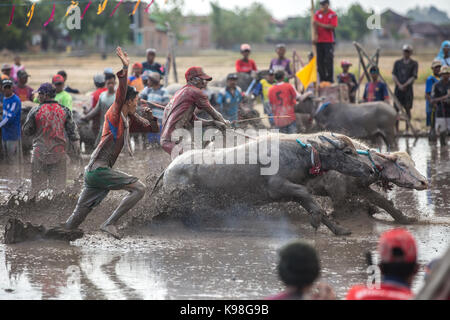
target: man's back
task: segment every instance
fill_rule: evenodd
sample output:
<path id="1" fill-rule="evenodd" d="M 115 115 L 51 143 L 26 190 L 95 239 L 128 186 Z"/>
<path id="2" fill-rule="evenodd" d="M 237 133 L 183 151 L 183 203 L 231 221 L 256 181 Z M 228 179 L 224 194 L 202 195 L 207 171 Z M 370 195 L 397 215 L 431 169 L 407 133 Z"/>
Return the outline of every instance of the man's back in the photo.
<path id="1" fill-rule="evenodd" d="M 73 141 L 78 140 L 78 134 L 69 109 L 60 105 L 55 101 L 48 101 L 38 106 L 33 108 L 30 112 L 24 125 L 24 134 L 33 135 L 33 158 L 38 159 L 42 162 L 48 164 L 52 164 L 62 160 L 65 156 L 66 139 L 65 134 L 66 130 L 68 138 Z"/>
<path id="2" fill-rule="evenodd" d="M 294 107 L 296 103 L 296 92 L 292 85 L 288 83 L 278 83 L 270 88 L 268 93 L 269 99 L 275 118 L 275 126 L 280 127 L 284 127 L 296 121 Z M 282 118 L 276 118 L 278 117 L 284 117 Z"/>
<path id="3" fill-rule="evenodd" d="M 379 288 L 369 288 L 364 285 L 357 285 L 352 287 L 349 291 L 347 295 L 346 300 L 407 300 L 412 298 L 413 294 L 409 288 L 405 286 L 396 285 L 394 284 L 382 283 Z"/>

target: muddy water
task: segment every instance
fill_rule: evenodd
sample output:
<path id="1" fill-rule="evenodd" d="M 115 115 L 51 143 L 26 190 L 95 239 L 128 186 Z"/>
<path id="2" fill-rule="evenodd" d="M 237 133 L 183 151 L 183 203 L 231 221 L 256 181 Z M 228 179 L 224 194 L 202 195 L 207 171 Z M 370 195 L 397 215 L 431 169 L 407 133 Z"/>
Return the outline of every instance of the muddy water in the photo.
<path id="1" fill-rule="evenodd" d="M 265 216 L 226 219 L 219 222 L 209 221 L 206 225 L 187 226 L 178 221 L 167 219 L 143 227 L 128 227 L 126 237 L 120 241 L 103 236 L 95 229 L 109 214 L 108 202 L 114 203 L 115 198 L 109 197 L 89 218 L 83 226 L 88 231 L 85 237 L 70 244 L 46 241 L 39 241 L 14 245 L 0 245 L 0 299 L 228 299 L 260 299 L 280 291 L 283 287 L 276 276 L 277 250 L 284 244 L 295 239 L 303 239 L 310 242 L 319 252 L 322 266 L 321 280 L 331 283 L 340 299 L 344 298 L 347 290 L 353 284 L 367 281 L 365 254 L 368 250 L 374 251 L 380 233 L 395 226 L 384 214 L 376 214 L 377 220 L 370 219 L 357 211 L 340 222 L 354 232 L 348 237 L 335 237 L 322 226 L 316 233 L 311 229 L 304 211 L 299 211 L 298 217 L 288 219 L 283 216 L 284 206 L 273 208 L 282 214 Z M 419 250 L 419 262 L 423 265 L 442 254 L 450 243 L 450 166 L 448 150 L 429 146 L 427 139 L 401 139 L 400 148 L 411 154 L 420 172 L 427 176 L 431 184 L 430 190 L 420 192 L 394 188 L 388 195 L 405 214 L 419 217 L 420 223 L 406 227 L 417 239 Z M 150 165 L 155 176 L 169 160 L 157 149 L 139 155 L 133 163 L 125 157 L 119 159 L 118 167 L 144 179 Z M 52 222 L 65 220 L 74 206 L 69 205 L 63 211 L 52 216 Z M 422 267 L 414 283 L 415 292 L 422 286 L 423 273 Z M 12 189 L 16 184 L 9 181 L 0 181 L 0 190 Z M 33 213 L 28 216 L 35 223 L 47 216 Z M 76 176 L 77 172 L 73 167 L 69 175 Z"/>

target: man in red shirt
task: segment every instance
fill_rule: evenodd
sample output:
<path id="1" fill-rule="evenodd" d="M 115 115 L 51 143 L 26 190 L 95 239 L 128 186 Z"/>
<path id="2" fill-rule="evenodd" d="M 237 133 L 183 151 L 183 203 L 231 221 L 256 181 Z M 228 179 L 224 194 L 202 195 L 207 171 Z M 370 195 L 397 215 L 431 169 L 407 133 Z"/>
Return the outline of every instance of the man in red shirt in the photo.
<path id="1" fill-rule="evenodd" d="M 162 122 L 161 143 L 162 147 L 173 159 L 183 152 L 183 148 L 181 144 L 182 138 L 177 141 L 172 141 L 172 133 L 177 129 L 184 129 L 189 130 L 193 129 L 194 121 L 201 121 L 203 126 L 215 126 L 222 130 L 226 129 L 226 127 L 230 127 L 230 122 L 224 119 L 222 115 L 210 104 L 208 96 L 204 94 L 202 90 L 206 88 L 207 81 L 211 81 L 213 78 L 205 74 L 201 67 L 191 67 L 186 71 L 185 76 L 187 84 L 179 90 L 176 93 L 169 102 L 165 109 Z M 205 110 L 214 120 L 206 120 L 198 118 L 195 114 L 195 110 Z"/>
<path id="2" fill-rule="evenodd" d="M 16 86 L 13 89 L 14 93 L 19 97 L 22 102 L 27 101 L 33 101 L 34 97 L 33 90 L 31 87 L 27 85 L 29 74 L 24 70 L 19 70 L 17 73 L 17 77 L 18 81 Z"/>
<path id="3" fill-rule="evenodd" d="M 321 8 L 314 14 L 314 25 L 316 29 L 316 39 L 312 42 L 316 43 L 317 53 L 317 64 L 320 81 L 334 82 L 333 75 L 334 44 L 335 40 L 334 31 L 338 24 L 337 14 L 329 8 L 329 0 L 321 0 L 320 3 Z"/>
<path id="4" fill-rule="evenodd" d="M 347 294 L 347 300 L 407 300 L 412 298 L 413 294 L 411 290 L 412 281 L 418 270 L 417 257 L 417 249 L 414 237 L 406 230 L 400 228 L 390 230 L 382 234 L 379 241 L 378 249 L 380 260 L 379 266 L 382 278 L 379 287 L 375 283 L 372 288 L 365 285 L 357 285 L 352 287 Z"/>
<path id="5" fill-rule="evenodd" d="M 289 83 L 284 82 L 285 75 L 284 71 L 280 70 L 275 73 L 275 79 L 277 83 L 270 88 L 269 87 L 268 96 L 273 115 L 275 116 L 274 121 L 275 127 L 280 130 L 281 133 L 290 134 L 297 132 L 295 111 L 294 108 L 297 102 L 296 101 L 300 96 L 293 86 Z"/>
<path id="6" fill-rule="evenodd" d="M 251 48 L 249 44 L 242 44 L 240 50 L 243 57 L 243 58 L 236 61 L 236 72 L 249 73 L 256 72 L 257 70 L 256 64 L 255 64 L 254 60 L 250 59 L 249 60 L 250 51 L 251 53 Z"/>

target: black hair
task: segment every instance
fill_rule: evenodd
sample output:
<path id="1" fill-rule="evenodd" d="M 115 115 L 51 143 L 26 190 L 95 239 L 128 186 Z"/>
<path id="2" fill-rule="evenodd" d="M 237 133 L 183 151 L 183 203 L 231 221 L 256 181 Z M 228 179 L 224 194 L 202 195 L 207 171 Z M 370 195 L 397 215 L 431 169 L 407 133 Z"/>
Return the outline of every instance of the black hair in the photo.
<path id="1" fill-rule="evenodd" d="M 115 74 L 110 73 L 106 73 L 105 76 L 105 82 L 110 79 L 112 79 L 116 80 L 116 78 Z"/>
<path id="2" fill-rule="evenodd" d="M 59 75 L 60 75 L 65 79 L 67 79 L 67 73 L 63 70 L 61 70 L 56 73 Z"/>
<path id="3" fill-rule="evenodd" d="M 278 273 L 280 278 L 285 285 L 295 287 L 300 291 L 314 283 L 314 281 L 318 278 L 320 271 L 320 263 L 315 249 L 308 244 L 303 242 L 294 242 L 282 248 L 279 254 L 280 256 L 280 260 L 278 266 Z"/>
<path id="4" fill-rule="evenodd" d="M 402 262 L 397 262 L 395 263 L 380 263 L 379 267 L 383 275 L 387 276 L 391 276 L 399 278 L 405 280 L 405 281 L 416 272 L 417 268 L 417 263 L 415 262 L 410 263 Z"/>
<path id="5" fill-rule="evenodd" d="M 375 72 L 378 73 L 378 68 L 376 66 L 372 66 L 369 70 L 370 74 L 371 73 Z"/>
<path id="6" fill-rule="evenodd" d="M 135 98 L 139 93 L 137 89 L 136 88 L 132 86 L 128 86 L 127 89 L 125 100 L 125 102 L 129 100 L 131 100 Z"/>
<path id="7" fill-rule="evenodd" d="M 279 70 L 277 71 L 276 71 L 275 75 L 275 79 L 278 81 L 283 80 L 285 78 L 285 74 L 283 70 Z"/>

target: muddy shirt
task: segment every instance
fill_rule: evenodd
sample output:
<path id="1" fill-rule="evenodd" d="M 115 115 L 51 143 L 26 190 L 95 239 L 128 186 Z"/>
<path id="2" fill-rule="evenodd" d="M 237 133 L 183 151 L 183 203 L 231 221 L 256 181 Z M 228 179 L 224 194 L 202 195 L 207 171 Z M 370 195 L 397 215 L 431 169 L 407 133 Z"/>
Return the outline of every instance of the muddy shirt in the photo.
<path id="1" fill-rule="evenodd" d="M 115 100 L 105 115 L 105 120 L 103 126 L 102 136 L 100 142 L 92 154 L 90 161 L 87 167 L 88 171 L 101 167 L 108 167 L 112 168 L 125 143 L 125 135 L 129 138 L 129 132 L 154 132 L 159 130 L 156 118 L 151 119 L 151 122 L 137 115 L 128 115 L 128 119 L 125 119 L 129 124 L 125 123 L 122 113 L 122 109 L 125 102 L 127 86 L 127 74 L 126 70 L 122 70 L 117 73 L 119 81 L 119 85 L 116 93 Z M 129 125 L 128 134 L 126 131 L 126 125 Z"/>
<path id="2" fill-rule="evenodd" d="M 434 85 L 432 91 L 432 95 L 431 93 L 432 98 L 438 98 L 447 95 L 450 89 L 450 81 L 446 84 L 441 80 Z M 436 117 L 441 118 L 450 118 L 450 103 L 448 99 L 447 100 L 436 103 L 437 104 Z"/>
<path id="3" fill-rule="evenodd" d="M 103 129 L 103 125 L 105 120 L 105 115 L 108 110 L 115 100 L 115 93 L 111 94 L 107 91 L 100 93 L 98 102 L 94 109 L 92 109 L 86 116 L 85 114 L 85 119 L 88 120 L 95 119 L 95 117 L 98 117 L 100 126 L 97 132 L 97 136 L 96 140 L 95 145 L 98 145 L 102 136 Z"/>
<path id="4" fill-rule="evenodd" d="M 161 142 L 167 142 L 171 141 L 171 137 L 174 130 L 180 128 L 184 128 L 189 129 L 193 126 L 194 122 L 197 118 L 194 113 L 195 108 L 202 110 L 212 108 L 209 103 L 208 97 L 199 89 L 190 85 L 186 85 L 176 92 L 176 93 L 169 102 L 165 109 L 163 117 L 162 126 Z M 164 150 L 170 154 L 170 152 L 166 149 Z"/>
<path id="5" fill-rule="evenodd" d="M 25 123 L 23 127 L 23 132 L 25 135 L 34 136 L 33 141 L 32 162 L 38 160 L 45 164 L 54 164 L 64 159 L 66 154 L 66 142 L 65 131 L 70 141 L 75 141 L 79 140 L 79 135 L 77 127 L 73 120 L 71 111 L 65 107 L 52 100 L 53 101 L 47 101 L 31 110 L 28 115 Z"/>
<path id="6" fill-rule="evenodd" d="M 413 77 L 417 80 L 418 68 L 418 64 L 415 60 L 410 59 L 408 63 L 405 63 L 403 59 L 400 59 L 395 62 L 392 74 L 395 75 L 398 80 L 401 84 L 403 84 L 408 81 L 411 77 Z M 409 94 L 413 94 L 413 85 L 411 84 L 406 87 L 405 91 Z M 398 89 L 396 85 L 396 87 L 396 92 Z"/>

